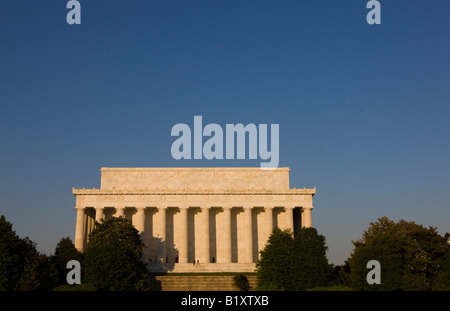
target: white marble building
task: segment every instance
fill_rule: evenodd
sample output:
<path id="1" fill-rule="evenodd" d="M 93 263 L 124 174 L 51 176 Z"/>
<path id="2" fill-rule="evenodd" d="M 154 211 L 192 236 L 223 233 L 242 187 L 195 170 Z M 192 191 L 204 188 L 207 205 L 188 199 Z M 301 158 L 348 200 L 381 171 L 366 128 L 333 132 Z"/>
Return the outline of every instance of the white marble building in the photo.
<path id="1" fill-rule="evenodd" d="M 300 226 L 311 227 L 312 198 L 316 189 L 289 189 L 289 168 L 279 168 L 271 170 L 256 168 L 101 168 L 101 189 L 72 189 L 76 199 L 77 218 L 76 223 L 75 246 L 79 251 L 83 252 L 88 242 L 88 235 L 92 230 L 96 221 L 106 218 L 121 216 L 130 219 L 140 233 L 145 245 L 143 252 L 143 259 L 150 271 L 171 271 L 175 272 L 198 271 L 225 271 L 236 272 L 253 271 L 260 251 L 264 246 L 275 225 L 281 228 L 290 228 L 295 232 Z"/>

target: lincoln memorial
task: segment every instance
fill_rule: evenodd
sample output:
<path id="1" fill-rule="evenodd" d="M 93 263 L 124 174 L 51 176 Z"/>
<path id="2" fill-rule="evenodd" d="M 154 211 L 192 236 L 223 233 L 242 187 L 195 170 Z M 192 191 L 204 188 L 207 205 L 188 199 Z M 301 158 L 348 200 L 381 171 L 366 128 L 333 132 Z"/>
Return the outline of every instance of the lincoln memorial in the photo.
<path id="1" fill-rule="evenodd" d="M 76 199 L 76 220 L 75 247 L 83 253 L 88 242 L 88 236 L 95 226 L 95 222 L 114 217 L 124 217 L 132 222 L 140 234 L 145 245 L 142 258 L 150 271 L 168 271 L 177 272 L 198 271 L 213 272 L 217 271 L 234 272 L 253 271 L 259 255 L 274 227 L 283 229 L 290 228 L 295 235 L 299 227 L 312 227 L 311 213 L 313 206 L 312 199 L 316 189 L 291 189 L 289 183 L 289 168 L 278 168 L 270 170 L 258 168 L 101 168 L 101 189 L 72 189 Z"/>

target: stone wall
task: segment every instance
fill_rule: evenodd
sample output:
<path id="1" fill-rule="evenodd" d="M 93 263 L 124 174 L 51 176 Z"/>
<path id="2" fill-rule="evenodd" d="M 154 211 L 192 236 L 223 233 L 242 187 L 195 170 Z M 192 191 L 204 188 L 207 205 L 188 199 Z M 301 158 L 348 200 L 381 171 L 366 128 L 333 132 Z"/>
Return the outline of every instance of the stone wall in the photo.
<path id="1" fill-rule="evenodd" d="M 243 190 L 250 191 L 254 190 L 261 191 L 265 190 L 280 191 L 289 191 L 289 168 L 279 168 L 271 170 L 263 170 L 259 168 L 101 168 L 101 189 L 105 190 L 116 189 L 143 189 L 162 190 L 166 189 L 175 190 L 205 190 L 212 191 Z"/>

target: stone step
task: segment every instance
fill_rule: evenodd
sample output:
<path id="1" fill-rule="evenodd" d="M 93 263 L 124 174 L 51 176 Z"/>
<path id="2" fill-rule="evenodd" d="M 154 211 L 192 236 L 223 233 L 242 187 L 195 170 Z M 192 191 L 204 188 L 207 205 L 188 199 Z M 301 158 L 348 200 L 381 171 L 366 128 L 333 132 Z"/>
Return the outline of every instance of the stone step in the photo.
<path id="1" fill-rule="evenodd" d="M 255 272 L 256 268 L 254 263 L 204 263 L 200 264 L 184 263 L 155 263 L 153 264 L 147 264 L 146 266 L 148 271 L 152 273 L 215 273 L 219 272 L 224 273 L 248 273 Z"/>
<path id="2" fill-rule="evenodd" d="M 201 276 L 174 276 L 167 275 L 161 276 L 151 277 L 150 284 L 151 289 L 155 291 L 221 291 L 238 291 L 239 289 L 235 286 L 233 278 L 235 276 L 209 276 L 205 275 Z M 257 279 L 256 275 L 249 275 L 248 278 L 251 288 L 255 288 L 257 283 Z"/>

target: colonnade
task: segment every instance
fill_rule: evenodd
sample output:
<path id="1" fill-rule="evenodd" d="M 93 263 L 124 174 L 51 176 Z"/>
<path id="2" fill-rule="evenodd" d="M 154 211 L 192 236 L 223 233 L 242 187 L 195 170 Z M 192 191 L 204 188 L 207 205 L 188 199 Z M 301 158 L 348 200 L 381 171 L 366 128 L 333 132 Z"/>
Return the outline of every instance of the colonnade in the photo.
<path id="1" fill-rule="evenodd" d="M 262 249 L 274 227 L 289 228 L 295 233 L 294 222 L 300 227 L 312 227 L 311 215 L 312 205 L 304 206 L 291 205 L 287 206 L 277 206 L 227 205 L 223 206 L 201 205 L 178 205 L 148 206 L 143 205 L 135 206 L 76 206 L 77 214 L 75 240 L 75 247 L 82 253 L 85 249 L 88 237 L 94 226 L 94 218 L 97 222 L 112 217 L 122 217 L 130 219 L 141 235 L 148 249 L 147 253 L 147 260 L 157 260 L 162 262 L 171 261 L 175 263 L 187 263 L 197 260 L 202 263 L 227 263 L 238 262 L 249 263 L 256 262 L 258 253 L 255 248 Z M 172 242 L 176 251 L 168 250 L 168 239 Z M 158 246 L 152 246 L 152 241 L 159 241 Z M 217 220 L 220 214 L 220 224 Z"/>

